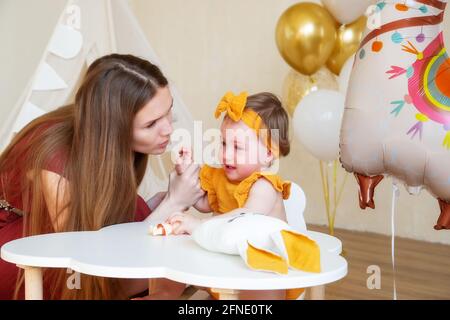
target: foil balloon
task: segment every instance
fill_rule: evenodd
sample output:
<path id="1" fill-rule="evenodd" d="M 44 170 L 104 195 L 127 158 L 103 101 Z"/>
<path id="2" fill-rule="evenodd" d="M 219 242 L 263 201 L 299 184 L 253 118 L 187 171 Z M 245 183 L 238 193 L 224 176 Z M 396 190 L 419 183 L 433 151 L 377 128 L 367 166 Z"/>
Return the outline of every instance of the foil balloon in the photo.
<path id="1" fill-rule="evenodd" d="M 345 94 L 347 93 L 348 86 L 351 74 L 352 68 L 354 62 L 355 56 L 353 55 L 345 62 L 342 68 L 338 78 L 339 91 Z"/>
<path id="2" fill-rule="evenodd" d="M 399 1 L 378 1 L 374 13 L 381 25 L 365 31 L 360 47 L 356 55 L 350 79 L 340 138 L 340 158 L 345 170 L 355 173 L 360 187 L 360 208 L 374 207 L 373 195 L 376 186 L 385 175 L 390 175 L 406 184 L 408 191 L 413 194 L 425 187 L 438 199 L 441 212 L 435 227 L 437 230 L 450 228 L 450 60 L 443 43 L 442 25 L 446 1 L 433 0 Z"/>
<path id="3" fill-rule="evenodd" d="M 362 37 L 363 31 L 365 30 L 367 19 L 364 15 L 357 20 L 351 24 L 345 25 L 340 26 L 337 32 L 337 38 L 335 46 L 327 62 L 327 66 L 334 74 L 339 75 L 345 62 L 358 50 Z"/>
<path id="4" fill-rule="evenodd" d="M 284 60 L 293 68 L 299 72 L 306 75 L 310 75 L 318 71 L 327 61 L 334 47 L 336 36 L 336 23 L 333 18 L 326 9 L 319 5 L 314 3 L 303 2 L 294 5 L 288 8 L 281 16 L 278 21 L 276 28 L 276 43 L 279 51 Z"/>

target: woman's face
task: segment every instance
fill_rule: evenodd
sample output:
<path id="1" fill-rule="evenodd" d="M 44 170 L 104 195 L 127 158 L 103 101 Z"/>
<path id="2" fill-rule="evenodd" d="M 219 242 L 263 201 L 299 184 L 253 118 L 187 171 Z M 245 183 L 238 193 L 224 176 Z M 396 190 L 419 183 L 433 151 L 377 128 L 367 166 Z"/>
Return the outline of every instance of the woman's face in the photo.
<path id="1" fill-rule="evenodd" d="M 173 132 L 172 121 L 172 113 L 173 99 L 168 87 L 161 88 L 158 88 L 154 97 L 142 108 L 137 113 L 133 122 L 133 151 L 146 154 L 158 155 L 164 153 L 170 141 L 170 136 Z"/>

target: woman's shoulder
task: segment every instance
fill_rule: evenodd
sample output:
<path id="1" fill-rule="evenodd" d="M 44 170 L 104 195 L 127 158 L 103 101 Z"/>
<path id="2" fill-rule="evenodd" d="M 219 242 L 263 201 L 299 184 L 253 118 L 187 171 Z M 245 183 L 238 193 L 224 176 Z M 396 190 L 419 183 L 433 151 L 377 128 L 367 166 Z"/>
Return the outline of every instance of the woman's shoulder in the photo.
<path id="1" fill-rule="evenodd" d="M 43 169 L 57 174 L 63 176 L 65 176 L 65 170 L 68 158 L 67 151 L 63 148 L 61 148 L 56 150 L 51 154 L 50 154 L 44 164 Z"/>
<path id="2" fill-rule="evenodd" d="M 61 143 L 65 139 L 60 139 L 54 135 L 54 130 L 50 129 L 55 127 L 56 123 L 52 121 L 44 121 L 26 127 L 16 135 L 10 145 L 5 151 L 5 160 L 2 167 L 6 172 L 11 171 L 7 168 L 13 168 L 16 173 L 27 169 L 39 167 L 40 169 L 51 171 L 58 174 L 63 174 L 65 165 L 67 160 L 67 151 L 70 146 L 65 144 L 70 143 Z"/>

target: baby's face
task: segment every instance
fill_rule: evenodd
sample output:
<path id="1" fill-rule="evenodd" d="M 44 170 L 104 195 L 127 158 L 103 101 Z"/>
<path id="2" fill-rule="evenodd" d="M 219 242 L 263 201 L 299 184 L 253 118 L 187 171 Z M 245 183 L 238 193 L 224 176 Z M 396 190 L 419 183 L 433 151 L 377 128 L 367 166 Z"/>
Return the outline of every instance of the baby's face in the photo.
<path id="1" fill-rule="evenodd" d="M 242 181 L 253 173 L 262 170 L 263 167 L 268 165 L 272 159 L 272 155 L 262 141 L 257 137 L 256 132 L 241 121 L 234 122 L 226 116 L 221 126 L 221 132 L 222 146 L 220 152 L 220 158 L 227 177 L 231 181 Z"/>

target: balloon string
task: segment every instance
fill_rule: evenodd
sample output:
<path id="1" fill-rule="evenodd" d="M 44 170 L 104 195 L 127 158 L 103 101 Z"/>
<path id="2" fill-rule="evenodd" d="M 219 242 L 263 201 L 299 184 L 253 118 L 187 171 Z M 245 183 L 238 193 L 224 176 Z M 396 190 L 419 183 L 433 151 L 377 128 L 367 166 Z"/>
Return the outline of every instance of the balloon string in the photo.
<path id="1" fill-rule="evenodd" d="M 328 174 L 328 170 L 326 167 L 324 171 L 324 164 L 322 160 L 319 160 L 320 165 L 320 169 L 322 185 L 324 200 L 326 208 L 327 217 L 329 228 L 330 234 L 334 233 L 333 232 L 330 219 L 330 206 L 329 195 Z"/>
<path id="2" fill-rule="evenodd" d="M 334 235 L 334 226 L 337 209 L 338 208 L 342 198 L 344 188 L 347 180 L 348 175 L 346 172 L 342 183 L 338 186 L 338 160 L 334 160 L 333 165 L 332 185 L 333 191 L 333 207 L 331 207 L 331 195 L 330 190 L 328 165 L 321 160 L 319 160 L 322 185 L 324 200 L 326 208 L 327 217 L 330 235 Z"/>
<path id="3" fill-rule="evenodd" d="M 328 164 L 326 164 L 325 167 L 326 168 L 325 173 L 325 178 L 327 194 L 327 212 L 329 224 L 329 227 L 330 235 L 333 235 L 334 233 L 334 227 L 332 219 L 331 210 L 331 206 L 329 178 L 329 171 Z"/>
<path id="4" fill-rule="evenodd" d="M 337 179 L 337 160 L 334 160 L 333 167 L 333 185 L 334 207 L 334 212 L 336 211 L 337 199 Z M 334 220 L 334 215 L 333 217 L 333 222 Z"/>
<path id="5" fill-rule="evenodd" d="M 333 231 L 332 236 L 334 233 L 334 227 L 335 219 L 337 208 L 338 203 L 337 198 L 337 160 L 334 160 L 333 165 L 333 190 L 334 204 L 333 211 L 331 217 L 331 223 Z"/>
<path id="6" fill-rule="evenodd" d="M 342 198 L 343 191 L 347 180 L 348 175 L 346 171 L 344 177 L 344 178 L 339 188 L 337 201 L 336 205 L 336 209 L 338 207 Z"/>
<path id="7" fill-rule="evenodd" d="M 396 184 L 394 182 L 393 184 L 392 200 L 391 213 L 391 257 L 392 261 L 393 279 L 393 300 L 397 300 L 396 279 L 395 258 L 395 210 L 396 202 L 399 196 L 399 190 Z"/>

